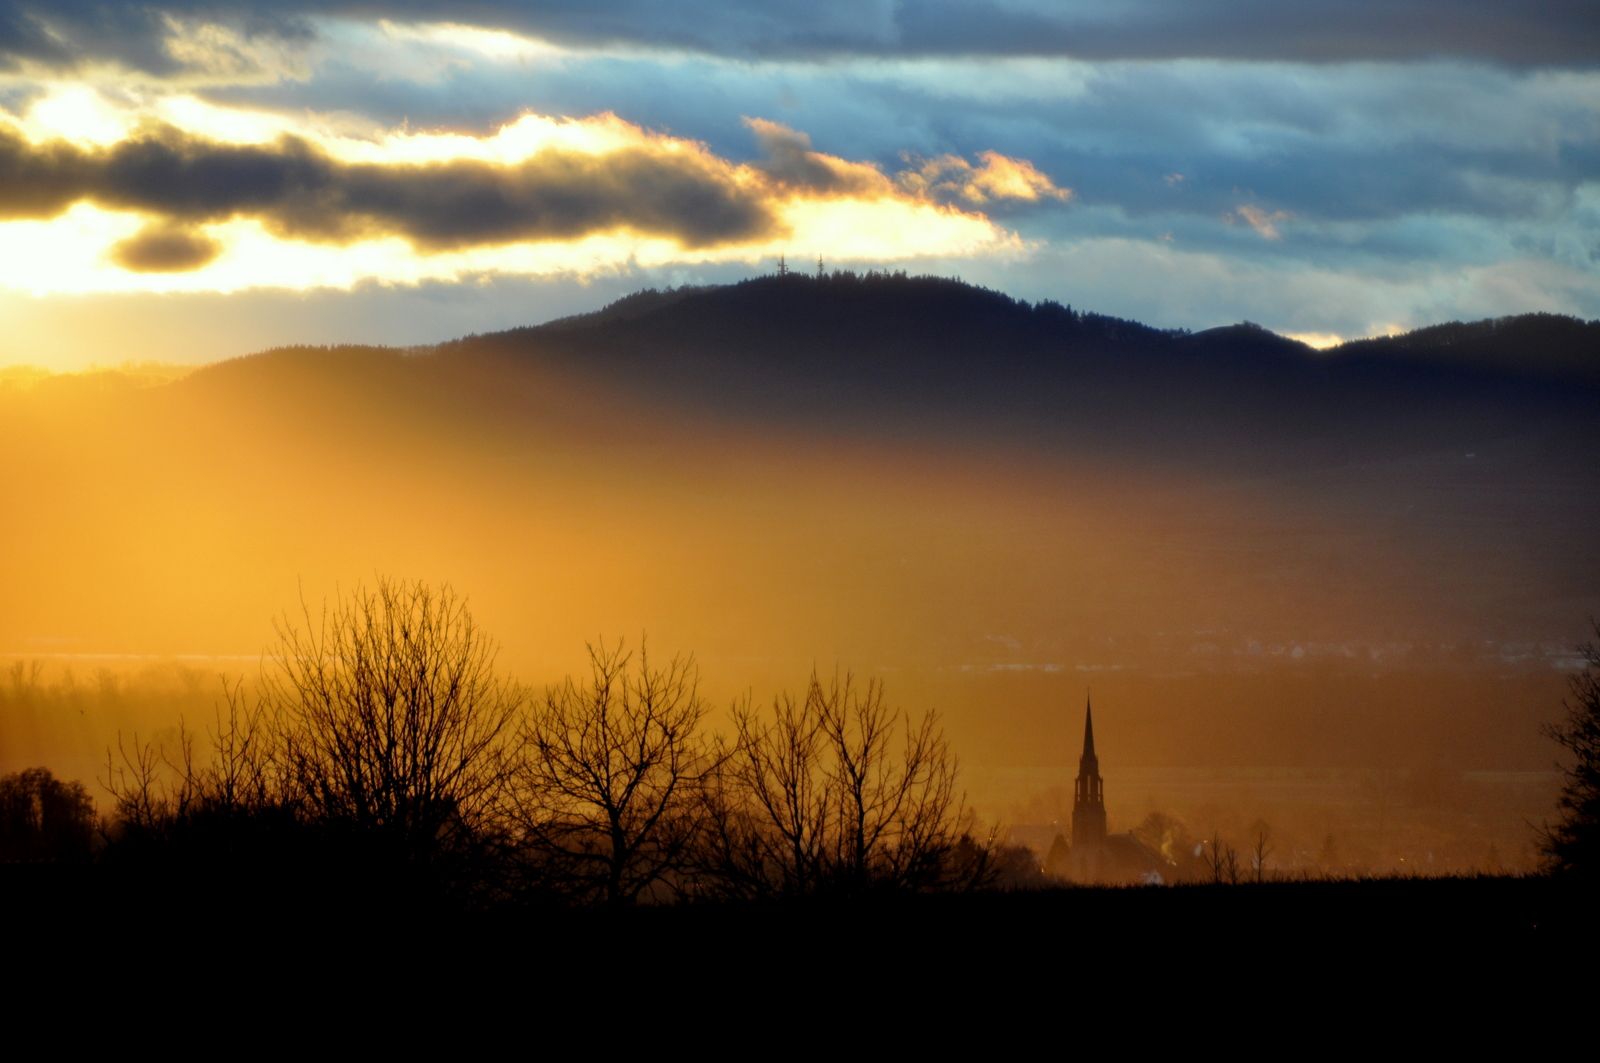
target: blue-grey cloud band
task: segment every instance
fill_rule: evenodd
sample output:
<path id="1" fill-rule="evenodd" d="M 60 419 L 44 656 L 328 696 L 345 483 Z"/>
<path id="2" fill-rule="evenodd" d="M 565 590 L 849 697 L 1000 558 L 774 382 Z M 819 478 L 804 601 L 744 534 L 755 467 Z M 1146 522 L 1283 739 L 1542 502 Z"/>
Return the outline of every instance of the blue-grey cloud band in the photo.
<path id="1" fill-rule="evenodd" d="M 1600 60 L 1600 6 L 1589 0 L 1317 0 L 1289 4 L 1276 0 L 1136 0 L 1117 4 L 1036 0 L 906 0 L 870 3 L 827 0 L 688 0 L 670 5 L 633 0 L 491 0 L 467 6 L 435 0 L 292 0 L 279 4 L 220 4 L 173 0 L 154 4 L 93 2 L 89 0 L 0 0 L 0 58 L 64 65 L 87 59 L 111 59 L 152 73 L 174 72 L 182 66 L 163 46 L 172 18 L 226 23 L 248 37 L 304 38 L 315 32 L 307 19 L 319 16 L 459 23 L 517 31 L 576 46 L 624 44 L 739 56 L 823 57 L 843 54 L 1066 56 L 1092 60 L 1198 58 L 1307 61 L 1398 60 L 1449 56 L 1531 65 L 1588 65 Z"/>

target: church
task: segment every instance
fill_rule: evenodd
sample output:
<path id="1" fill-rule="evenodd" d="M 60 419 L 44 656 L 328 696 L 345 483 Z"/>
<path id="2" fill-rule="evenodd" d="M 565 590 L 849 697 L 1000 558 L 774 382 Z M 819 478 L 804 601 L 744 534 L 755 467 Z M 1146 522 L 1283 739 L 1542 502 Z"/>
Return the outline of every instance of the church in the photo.
<path id="1" fill-rule="evenodd" d="M 1070 846 L 1061 834 L 1057 835 L 1044 862 L 1045 872 L 1079 883 L 1118 884 L 1148 883 L 1157 884 L 1170 880 L 1169 862 L 1130 833 L 1108 834 L 1103 782 L 1095 749 L 1091 703 L 1086 703 L 1085 737 L 1074 792 Z"/>

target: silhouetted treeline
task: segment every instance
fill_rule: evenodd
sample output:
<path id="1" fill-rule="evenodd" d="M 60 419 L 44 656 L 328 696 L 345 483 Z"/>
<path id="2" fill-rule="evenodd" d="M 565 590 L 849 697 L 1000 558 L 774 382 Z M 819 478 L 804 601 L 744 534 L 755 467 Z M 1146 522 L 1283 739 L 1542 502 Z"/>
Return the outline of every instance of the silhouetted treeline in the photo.
<path id="1" fill-rule="evenodd" d="M 113 797 L 102 860 L 125 867 L 209 866 L 249 874 L 321 869 L 342 878 L 376 874 L 389 886 L 484 903 L 519 899 L 607 905 L 686 898 L 749 898 L 977 888 L 995 880 L 1004 861 L 992 837 L 977 837 L 956 793 L 956 761 L 932 714 L 916 720 L 887 704 L 881 684 L 813 677 L 803 696 L 780 695 L 769 713 L 746 701 L 735 708 L 733 734 L 711 734 L 694 659 L 654 660 L 644 647 L 591 646 L 589 673 L 535 694 L 496 672 L 494 646 L 450 589 L 382 579 L 322 611 L 281 623 L 272 662 L 253 697 L 234 684 L 202 740 L 185 731 L 173 749 L 131 739 L 112 753 L 104 782 Z"/>
<path id="2" fill-rule="evenodd" d="M 1593 386 L 1600 385 L 1600 321 L 1586 321 L 1550 313 L 1534 313 L 1465 323 L 1449 322 L 1398 335 L 1351 341 L 1337 348 L 1337 354 L 1444 360 L 1491 369 L 1516 369 L 1522 372 L 1581 382 Z"/>
<path id="3" fill-rule="evenodd" d="M 885 374 L 959 372 L 962 366 L 1003 373 L 1075 350 L 1089 352 L 1109 345 L 1120 350 L 1163 350 L 1187 331 L 1157 329 L 1128 320 L 1077 310 L 1048 299 L 1035 304 L 949 278 L 835 271 L 819 277 L 796 273 L 758 278 L 731 286 L 637 292 L 599 311 L 537 326 L 470 338 L 441 346 L 440 352 L 537 349 L 580 356 L 595 366 L 658 363 L 670 352 L 693 364 L 729 366 L 732 360 L 745 361 L 753 368 L 805 368 L 869 378 Z"/>
<path id="4" fill-rule="evenodd" d="M 451 588 L 382 578 L 326 607 L 278 622 L 278 641 L 255 691 L 225 682 L 223 702 L 202 736 L 184 729 L 166 746 L 131 737 L 109 753 L 103 783 L 113 800 L 98 824 L 86 789 L 36 768 L 0 779 L 0 862 L 96 861 L 126 871 L 221 874 L 241 882 L 339 881 L 478 904 L 532 901 L 608 906 L 680 900 L 741 900 L 959 891 L 1059 883 L 1056 856 L 1000 845 L 996 831 L 980 832 L 962 805 L 955 757 L 933 714 L 916 718 L 888 704 L 881 682 L 813 674 L 803 693 L 782 693 L 764 710 L 747 697 L 733 706 L 730 731 L 715 733 L 693 658 L 652 659 L 645 646 L 591 645 L 588 673 L 534 693 L 496 670 L 496 647 Z M 1192 837 L 1181 820 L 1154 812 L 1130 834 L 1157 865 L 1161 882 L 1260 883 L 1272 878 L 1276 840 L 1263 820 L 1242 841 Z M 1577 756 L 1549 852 L 1560 869 L 1589 871 L 1594 850 L 1599 651 L 1588 647 L 1589 670 L 1574 679 L 1568 720 L 1550 734 Z M 1331 835 L 1317 861 L 1327 875 L 1343 869 Z"/>
<path id="5" fill-rule="evenodd" d="M 64 861 L 81 860 L 89 856 L 96 826 L 93 801 L 82 783 L 58 780 L 45 768 L 33 768 L 0 777 L 0 862 Z"/>

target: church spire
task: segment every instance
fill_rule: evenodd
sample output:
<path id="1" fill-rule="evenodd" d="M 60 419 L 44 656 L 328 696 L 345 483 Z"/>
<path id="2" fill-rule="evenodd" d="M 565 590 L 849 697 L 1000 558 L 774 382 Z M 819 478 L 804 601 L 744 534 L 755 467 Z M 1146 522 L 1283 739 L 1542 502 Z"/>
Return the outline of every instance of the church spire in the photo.
<path id="1" fill-rule="evenodd" d="M 1080 778 L 1093 778 L 1098 786 L 1099 777 L 1098 760 L 1095 749 L 1094 741 L 1092 715 L 1092 703 L 1086 693 L 1086 704 L 1085 733 L 1083 749 L 1080 759 Z"/>
<path id="2" fill-rule="evenodd" d="M 1085 736 L 1078 777 L 1075 782 L 1073 817 L 1073 847 L 1083 851 L 1085 858 L 1090 850 L 1097 851 L 1103 847 L 1106 835 L 1106 815 L 1103 796 L 1103 781 L 1100 775 L 1093 737 L 1092 704 L 1086 695 Z"/>

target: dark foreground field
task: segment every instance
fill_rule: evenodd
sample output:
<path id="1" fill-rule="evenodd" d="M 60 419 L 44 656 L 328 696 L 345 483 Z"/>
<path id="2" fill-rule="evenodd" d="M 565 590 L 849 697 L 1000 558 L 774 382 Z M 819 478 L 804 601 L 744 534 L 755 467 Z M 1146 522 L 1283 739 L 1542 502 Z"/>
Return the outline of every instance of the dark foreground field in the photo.
<path id="1" fill-rule="evenodd" d="M 313 882 L 209 881 L 179 876 L 133 880 L 83 869 L 14 865 L 0 868 L 12 955 L 37 965 L 61 962 L 136 996 L 148 990 L 193 1002 L 228 997 L 225 1009 L 193 1003 L 195 1021 L 233 1018 L 290 994 L 296 1023 L 314 1013 L 330 1021 L 379 1014 L 432 1024 L 458 1011 L 533 1010 L 548 1019 L 612 1022 L 618 1032 L 643 1024 L 713 1022 L 771 1030 L 776 1023 L 806 1041 L 839 1024 L 953 1023 L 968 1035 L 1020 1035 L 1064 1021 L 1133 1021 L 1141 1038 L 1208 1014 L 1232 1030 L 1244 1021 L 1315 1038 L 1343 1038 L 1391 1021 L 1393 1037 L 1428 1042 L 1464 1022 L 1497 1036 L 1535 1035 L 1543 1016 L 1594 1000 L 1596 947 L 1594 894 L 1571 883 L 1539 876 L 1283 882 L 1260 885 L 1065 889 L 756 904 L 690 904 L 605 911 L 519 906 L 472 912 Z"/>

